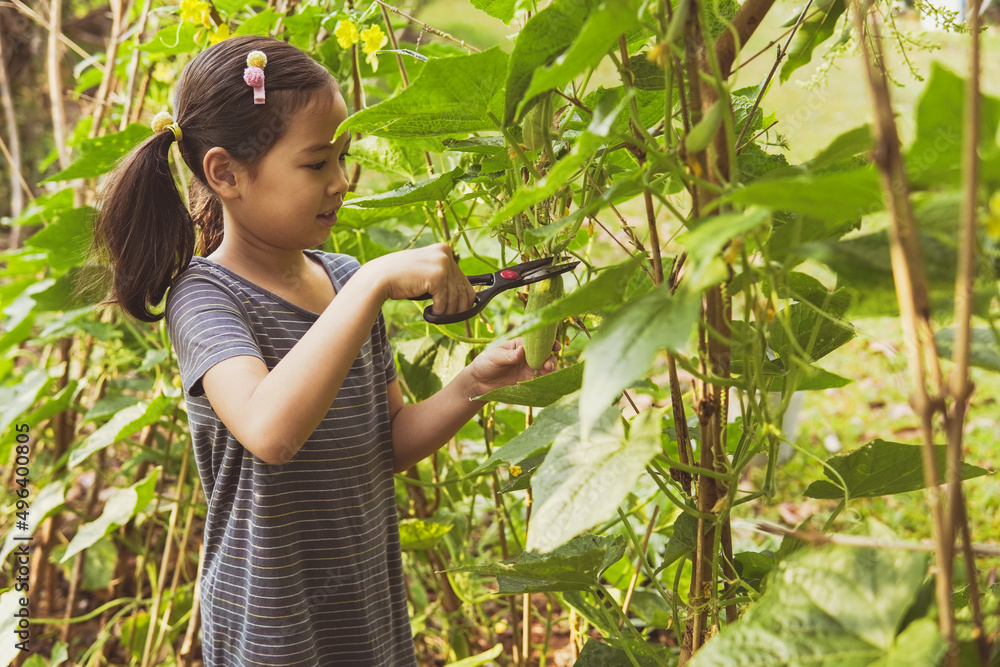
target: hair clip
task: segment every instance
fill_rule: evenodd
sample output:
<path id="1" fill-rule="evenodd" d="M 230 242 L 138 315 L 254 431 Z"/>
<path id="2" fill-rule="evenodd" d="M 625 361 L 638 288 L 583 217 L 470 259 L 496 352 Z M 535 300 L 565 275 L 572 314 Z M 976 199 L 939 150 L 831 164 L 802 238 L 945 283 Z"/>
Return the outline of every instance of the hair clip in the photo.
<path id="1" fill-rule="evenodd" d="M 154 116 L 151 122 L 151 128 L 156 134 L 166 129 L 170 129 L 174 136 L 174 140 L 178 142 L 182 139 L 182 132 L 180 127 L 173 119 L 169 112 L 161 111 Z"/>
<path id="2" fill-rule="evenodd" d="M 247 57 L 247 67 L 245 68 L 243 77 L 245 82 L 254 89 L 254 104 L 265 104 L 264 73 L 263 69 L 267 63 L 267 56 L 261 51 L 256 50 L 250 52 Z"/>

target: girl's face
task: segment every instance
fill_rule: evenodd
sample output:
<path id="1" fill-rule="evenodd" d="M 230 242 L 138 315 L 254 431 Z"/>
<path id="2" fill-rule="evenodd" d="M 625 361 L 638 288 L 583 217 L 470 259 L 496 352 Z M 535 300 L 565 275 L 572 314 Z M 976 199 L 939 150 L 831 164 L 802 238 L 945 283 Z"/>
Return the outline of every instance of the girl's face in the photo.
<path id="1" fill-rule="evenodd" d="M 243 234 L 248 234 L 256 243 L 287 250 L 299 250 L 317 246 L 328 238 L 349 185 L 346 170 L 346 158 L 350 141 L 349 131 L 332 142 L 335 131 L 347 117 L 346 105 L 340 92 L 336 90 L 332 104 L 321 102 L 307 104 L 294 116 L 284 134 L 259 163 L 255 175 L 244 174 L 239 198 L 229 207 L 231 216 Z"/>

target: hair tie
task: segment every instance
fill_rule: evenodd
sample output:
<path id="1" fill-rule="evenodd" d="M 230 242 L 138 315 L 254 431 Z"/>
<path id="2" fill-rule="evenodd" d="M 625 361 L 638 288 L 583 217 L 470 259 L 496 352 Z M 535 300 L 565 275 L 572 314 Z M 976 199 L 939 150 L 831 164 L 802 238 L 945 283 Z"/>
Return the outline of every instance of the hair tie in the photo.
<path id="1" fill-rule="evenodd" d="M 151 123 L 152 130 L 157 134 L 165 129 L 170 129 L 173 134 L 175 141 L 180 142 L 183 135 L 180 127 L 173 119 L 169 112 L 161 111 L 154 116 Z"/>
<path id="2" fill-rule="evenodd" d="M 267 63 L 267 57 L 262 51 L 256 50 L 250 52 L 247 57 L 247 67 L 245 68 L 243 77 L 245 82 L 254 89 L 254 104 L 265 104 L 264 73 L 263 69 Z"/>

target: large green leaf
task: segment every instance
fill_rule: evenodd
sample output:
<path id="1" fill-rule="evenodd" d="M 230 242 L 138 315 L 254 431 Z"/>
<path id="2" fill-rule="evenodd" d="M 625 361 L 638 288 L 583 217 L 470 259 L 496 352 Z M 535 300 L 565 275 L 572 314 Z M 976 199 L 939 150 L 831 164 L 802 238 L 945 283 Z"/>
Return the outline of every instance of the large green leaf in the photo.
<path id="1" fill-rule="evenodd" d="M 796 303 L 778 313 L 769 326 L 771 348 L 786 362 L 793 358 L 801 358 L 800 352 L 805 352 L 807 361 L 815 361 L 819 359 L 845 344 L 855 337 L 855 330 L 851 323 L 839 317 L 844 311 L 827 306 L 824 313 L 817 312 L 815 307 L 802 303 Z M 790 331 L 786 330 L 783 320 L 787 318 Z"/>
<path id="2" fill-rule="evenodd" d="M 845 2 L 841 0 L 827 0 L 811 7 L 810 12 L 818 10 L 816 15 L 803 22 L 788 49 L 788 56 L 781 69 L 780 76 L 780 81 L 785 82 L 794 71 L 810 62 L 814 49 L 831 36 L 838 21 L 845 9 Z"/>
<path id="3" fill-rule="evenodd" d="M 588 638 L 576 661 L 573 663 L 573 667 L 634 667 L 634 663 L 627 652 L 621 648 L 607 644 L 592 638 Z M 632 656 L 640 667 L 659 667 L 664 664 L 672 664 L 668 657 L 669 653 L 663 649 L 664 655 L 659 661 L 648 655 L 637 655 L 632 651 Z M 637 599 L 634 593 L 632 600 L 634 610 Z M 650 650 L 647 646 L 639 650 Z"/>
<path id="4" fill-rule="evenodd" d="M 35 403 L 52 382 L 45 370 L 41 368 L 34 368 L 23 377 L 20 382 L 14 385 L 0 387 L 0 403 L 4 408 L 3 413 L 0 417 L 0 434 L 4 434 L 11 425 Z M 7 435 L 8 442 L 15 439 Z"/>
<path id="5" fill-rule="evenodd" d="M 836 473 L 842 478 L 850 497 L 874 497 L 915 491 L 926 487 L 922 459 L 922 446 L 887 441 L 876 439 L 853 451 L 832 457 L 827 460 L 824 472 L 830 481 L 821 480 L 812 483 L 805 491 L 805 495 L 812 498 L 843 499 L 846 491 Z M 944 481 L 946 454 L 946 445 L 934 445 L 934 451 L 940 481 Z M 989 474 L 988 470 L 962 462 L 961 478 L 965 480 Z"/>
<path id="6" fill-rule="evenodd" d="M 658 351 L 666 348 L 676 352 L 686 350 L 690 335 L 699 315 L 700 296 L 683 287 L 671 296 L 669 287 L 665 283 L 624 306 L 606 319 L 594 335 L 584 352 L 586 364 L 580 401 L 581 426 L 585 434 L 608 405 L 616 399 L 621 392 L 650 368 Z"/>
<path id="7" fill-rule="evenodd" d="M 790 665 L 808 665 L 812 667 L 869 667 L 894 652 L 897 628 L 916 597 L 926 574 L 926 555 L 886 549 L 866 549 L 842 546 L 831 546 L 818 549 L 802 550 L 786 558 L 778 567 L 760 600 L 738 621 L 707 642 L 688 663 L 692 667 L 719 667 L 733 665 L 753 665 L 757 667 L 786 667 Z"/>
<path id="8" fill-rule="evenodd" d="M 160 468 L 156 468 L 144 479 L 126 488 L 118 489 L 109 497 L 99 518 L 80 527 L 68 546 L 60 562 L 65 562 L 73 556 L 92 545 L 111 531 L 127 522 L 145 507 L 153 497 Z"/>
<path id="9" fill-rule="evenodd" d="M 372 195 L 349 199 L 344 202 L 344 208 L 379 208 L 400 206 L 429 201 L 440 201 L 445 199 L 454 186 L 456 178 L 464 172 L 459 168 L 415 183 L 409 183 L 393 190 Z"/>
<path id="10" fill-rule="evenodd" d="M 368 136 L 351 143 L 350 151 L 351 158 L 365 168 L 394 176 L 412 180 L 420 176 L 427 176 L 428 168 L 423 151 L 410 140 L 403 141 L 380 137 Z"/>
<path id="11" fill-rule="evenodd" d="M 42 182 L 64 181 L 82 178 L 92 178 L 109 172 L 118 160 L 125 156 L 141 141 L 152 134 L 149 125 L 134 123 L 119 132 L 83 140 L 78 148 L 81 155 L 65 169 L 47 178 Z"/>
<path id="12" fill-rule="evenodd" d="M 53 269 L 61 271 L 84 263 L 93 234 L 92 228 L 93 208 L 87 206 L 62 210 L 55 213 L 46 227 L 34 234 L 25 241 L 26 246 L 48 251 L 49 264 Z"/>
<path id="13" fill-rule="evenodd" d="M 545 460 L 535 472 L 532 482 L 533 496 L 532 515 L 527 537 L 527 548 L 549 552 L 582 532 L 609 518 L 632 490 L 636 480 L 643 472 L 648 461 L 660 451 L 660 410 L 647 410 L 634 420 L 626 438 L 618 409 L 610 408 L 596 426 L 584 436 L 579 425 L 570 425 L 557 436 Z"/>
<path id="14" fill-rule="evenodd" d="M 985 327 L 978 327 L 970 330 L 970 365 L 993 371 L 1000 372 L 1000 344 L 990 329 Z M 935 335 L 935 342 L 939 352 L 942 356 L 951 357 L 954 343 L 954 329 L 949 328 L 938 331 Z"/>
<path id="15" fill-rule="evenodd" d="M 832 222 L 856 219 L 884 208 L 881 191 L 876 172 L 868 167 L 852 171 L 828 173 L 816 175 L 808 174 L 760 179 L 727 196 L 730 201 L 743 204 L 755 204 L 773 209 L 789 210 L 804 215 Z"/>
<path id="16" fill-rule="evenodd" d="M 442 537 L 452 530 L 453 526 L 449 524 L 413 518 L 405 518 L 400 520 L 399 525 L 401 548 L 405 550 L 425 550 L 433 548 Z"/>
<path id="17" fill-rule="evenodd" d="M 479 667 L 485 664 L 490 663 L 503 653 L 504 647 L 502 643 L 497 643 L 494 647 L 486 651 L 452 663 L 447 664 L 445 667 Z"/>
<path id="18" fill-rule="evenodd" d="M 543 452 L 564 429 L 578 423 L 578 407 L 575 395 L 570 395 L 547 407 L 537 414 L 531 426 L 492 452 L 488 459 L 474 470 L 472 476 L 492 469 L 506 463 L 515 463 Z"/>
<path id="19" fill-rule="evenodd" d="M 519 106 L 536 70 L 544 66 L 571 45 L 582 28 L 591 9 L 598 4 L 598 0 L 557 0 L 530 18 L 519 33 L 511 54 L 506 79 L 503 123 L 508 126 L 515 121 Z"/>
<path id="20" fill-rule="evenodd" d="M 439 337 L 424 337 L 395 343 L 395 349 L 400 371 L 408 391 L 416 401 L 422 401 L 432 396 L 453 379 L 465 366 L 468 355 L 473 347 L 469 344 Z"/>
<path id="21" fill-rule="evenodd" d="M 171 401 L 168 397 L 161 395 L 150 401 L 144 401 L 120 411 L 110 420 L 89 436 L 79 445 L 70 452 L 68 466 L 72 468 L 78 465 L 93 453 L 99 450 L 126 438 L 158 420 Z"/>
<path id="22" fill-rule="evenodd" d="M 509 25 L 515 13 L 516 0 L 470 0 L 473 6 L 502 21 L 505 25 Z"/>
<path id="23" fill-rule="evenodd" d="M 473 573 L 497 576 L 500 584 L 498 594 L 504 594 L 555 591 L 591 590 L 598 586 L 600 574 L 624 555 L 626 543 L 624 536 L 581 536 L 548 552 L 541 552 L 530 548 L 514 558 L 501 562 L 455 568 L 447 571 Z"/>
<path id="24" fill-rule="evenodd" d="M 412 84 L 387 100 L 356 113 L 339 126 L 337 134 L 350 130 L 385 137 L 430 137 L 498 129 L 488 114 L 499 111 L 508 56 L 497 47 L 481 53 L 429 60 Z"/>
<path id="25" fill-rule="evenodd" d="M 34 494 L 31 500 L 30 514 L 31 524 L 36 526 L 41 525 L 45 518 L 62 507 L 65 499 L 65 491 L 69 480 L 58 480 L 50 483 Z M 6 562 L 6 558 L 19 542 L 14 539 L 17 535 L 12 529 L 8 534 L 0 554 L 0 560 Z"/>
<path id="26" fill-rule="evenodd" d="M 478 398 L 484 400 L 538 407 L 545 407 L 559 399 L 580 389 L 582 381 L 584 364 L 578 363 L 555 372 L 524 382 L 492 391 Z"/>
<path id="27" fill-rule="evenodd" d="M 913 142 L 906 152 L 905 159 L 908 179 L 915 184 L 930 187 L 939 187 L 947 184 L 956 185 L 960 179 L 960 171 L 965 99 L 965 82 L 958 75 L 936 62 L 931 64 L 931 73 L 916 110 L 916 134 Z M 979 146 L 982 155 L 996 154 L 997 127 L 1000 122 L 1000 99 L 983 95 L 980 102 Z M 998 174 L 992 172 L 984 161 L 982 177 L 995 185 Z"/>
<path id="28" fill-rule="evenodd" d="M 516 114 L 518 118 L 532 98 L 551 89 L 560 89 L 582 73 L 596 66 L 605 56 L 620 35 L 632 27 L 638 20 L 638 10 L 643 0 L 605 0 L 592 9 L 581 28 L 572 36 L 573 40 L 569 47 L 554 60 L 533 70 L 527 90 L 519 98 Z M 584 0 L 571 0 L 576 5 L 590 4 L 592 8 L 595 3 Z M 513 95 L 508 91 L 506 105 L 510 104 Z"/>

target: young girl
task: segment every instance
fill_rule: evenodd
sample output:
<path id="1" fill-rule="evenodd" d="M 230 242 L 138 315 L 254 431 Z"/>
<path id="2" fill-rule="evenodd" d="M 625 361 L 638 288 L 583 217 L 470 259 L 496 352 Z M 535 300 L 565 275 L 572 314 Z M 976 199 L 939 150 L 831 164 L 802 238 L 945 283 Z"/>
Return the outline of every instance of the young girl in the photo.
<path id="1" fill-rule="evenodd" d="M 444 389 L 423 403 L 404 405 L 380 307 L 384 301 L 431 293 L 436 314 L 468 310 L 476 295 L 445 244 L 403 251 L 360 265 L 351 257 L 313 249 L 328 238 L 347 189 L 346 166 L 350 133 L 331 140 L 348 113 L 338 85 L 324 68 L 284 42 L 262 37 L 234 37 L 209 48 L 186 66 L 176 90 L 176 116 L 133 152 L 105 187 L 94 237 L 109 258 L 115 275 L 111 301 L 140 320 L 155 321 L 164 315 L 179 363 L 197 464 L 208 503 L 201 582 L 202 636 L 206 666 L 416 665 L 403 581 L 393 478 L 447 442 L 484 405 L 471 398 L 533 376 L 519 340 L 481 354 Z M 194 177 L 189 214 L 172 179 L 167 156 L 174 140 Z M 200 230 L 199 256 L 193 256 L 197 226 Z M 165 314 L 152 310 L 166 295 Z"/>

